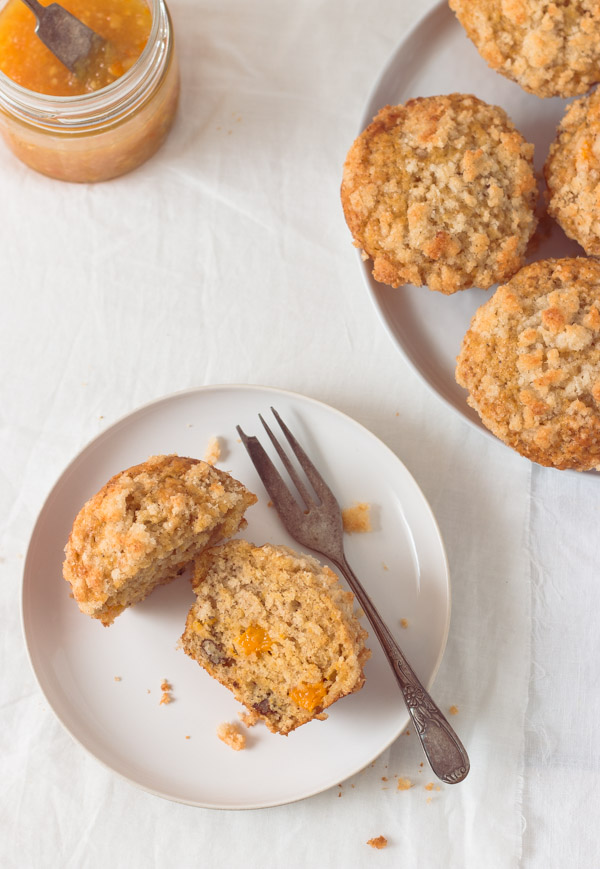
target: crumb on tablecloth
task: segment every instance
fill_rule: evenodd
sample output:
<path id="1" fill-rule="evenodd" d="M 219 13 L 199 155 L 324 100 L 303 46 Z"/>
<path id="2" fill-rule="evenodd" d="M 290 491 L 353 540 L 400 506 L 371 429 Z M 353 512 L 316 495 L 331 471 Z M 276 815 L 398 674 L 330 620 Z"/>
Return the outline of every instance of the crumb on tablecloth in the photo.
<path id="1" fill-rule="evenodd" d="M 376 849 L 383 849 L 388 845 L 388 841 L 385 836 L 381 835 L 376 837 L 372 838 L 367 841 L 367 844 Z"/>
<path id="2" fill-rule="evenodd" d="M 246 745 L 246 737 L 238 728 L 236 724 L 225 722 L 218 725 L 217 730 L 217 735 L 219 739 L 235 751 L 239 751 L 245 749 Z"/>
<path id="3" fill-rule="evenodd" d="M 397 784 L 397 789 L 401 791 L 409 790 L 413 787 L 413 783 L 409 778 L 399 777 Z"/>
<path id="4" fill-rule="evenodd" d="M 205 453 L 204 460 L 209 464 L 214 465 L 219 459 L 221 455 L 221 446 L 219 438 L 215 436 L 212 436 L 209 441 Z"/>
<path id="5" fill-rule="evenodd" d="M 119 682 L 122 681 L 122 677 L 120 676 L 114 676 L 114 680 L 115 682 Z"/>
<path id="6" fill-rule="evenodd" d="M 343 527 L 345 532 L 350 533 L 364 533 L 372 531 L 370 516 L 370 505 L 366 503 L 357 503 L 353 506 L 342 510 Z"/>

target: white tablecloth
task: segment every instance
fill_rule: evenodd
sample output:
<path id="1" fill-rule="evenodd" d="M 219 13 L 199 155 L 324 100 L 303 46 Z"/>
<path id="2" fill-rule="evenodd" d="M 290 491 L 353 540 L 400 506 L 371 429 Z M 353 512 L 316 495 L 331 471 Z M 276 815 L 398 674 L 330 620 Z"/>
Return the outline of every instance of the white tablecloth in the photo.
<path id="1" fill-rule="evenodd" d="M 305 867 L 536 867 L 597 866 L 597 808 L 600 796 L 598 722 L 598 482 L 596 476 L 541 470 L 469 426 L 425 388 L 386 336 L 363 286 L 339 204 L 340 169 L 372 85 L 391 49 L 431 3 L 414 0 L 301 0 L 294 4 L 273 0 L 171 0 L 182 70 L 182 104 L 176 125 L 164 149 L 140 171 L 97 187 L 66 185 L 33 173 L 0 148 L 1 201 L 0 562 L 1 585 L 0 866 L 9 867 Z M 21 573 L 29 536 L 46 494 L 68 461 L 96 433 L 143 402 L 183 388 L 216 383 L 266 383 L 311 395 L 355 417 L 397 452 L 429 499 L 445 540 L 453 581 L 453 613 L 448 648 L 433 691 L 442 708 L 459 707 L 453 722 L 470 752 L 472 771 L 464 784 L 427 792 L 416 736 L 402 736 L 373 766 L 337 788 L 301 802 L 272 809 L 242 812 L 215 811 L 171 803 L 134 788 L 89 757 L 65 732 L 44 699 L 28 666 L 19 619 Z M 410 777 L 416 785 L 406 792 L 396 790 L 393 775 Z M 374 852 L 365 841 L 383 833 L 390 844 Z"/>

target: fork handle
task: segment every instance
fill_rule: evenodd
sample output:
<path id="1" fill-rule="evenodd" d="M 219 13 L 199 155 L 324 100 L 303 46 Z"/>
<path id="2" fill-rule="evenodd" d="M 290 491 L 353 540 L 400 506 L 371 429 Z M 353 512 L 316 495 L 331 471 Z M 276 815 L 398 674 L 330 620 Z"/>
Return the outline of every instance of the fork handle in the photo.
<path id="1" fill-rule="evenodd" d="M 403 695 L 406 705 L 422 744 L 425 753 L 433 771 L 441 780 L 449 784 L 458 783 L 466 777 L 470 768 L 469 758 L 457 735 L 418 678 L 344 557 L 334 560 L 347 580 L 369 621 L 384 650 Z"/>

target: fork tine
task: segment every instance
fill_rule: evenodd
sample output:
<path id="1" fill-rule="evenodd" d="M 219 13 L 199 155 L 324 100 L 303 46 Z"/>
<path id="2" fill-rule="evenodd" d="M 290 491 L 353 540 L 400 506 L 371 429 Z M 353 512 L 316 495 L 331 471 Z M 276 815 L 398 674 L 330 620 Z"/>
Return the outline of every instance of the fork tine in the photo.
<path id="1" fill-rule="evenodd" d="M 271 410 L 290 445 L 299 463 L 305 472 L 313 488 L 323 504 L 339 506 L 335 496 L 303 449 L 275 409 L 271 406 Z"/>
<path id="2" fill-rule="evenodd" d="M 291 462 L 285 451 L 260 413 L 259 418 L 288 473 L 304 502 L 307 508 L 309 508 L 314 505 L 314 500 Z"/>
<path id="3" fill-rule="evenodd" d="M 238 424 L 236 428 L 245 447 L 267 491 L 283 518 L 287 517 L 297 521 L 302 514 L 300 507 L 290 492 L 285 482 L 279 473 L 268 455 L 256 437 L 246 435 Z"/>

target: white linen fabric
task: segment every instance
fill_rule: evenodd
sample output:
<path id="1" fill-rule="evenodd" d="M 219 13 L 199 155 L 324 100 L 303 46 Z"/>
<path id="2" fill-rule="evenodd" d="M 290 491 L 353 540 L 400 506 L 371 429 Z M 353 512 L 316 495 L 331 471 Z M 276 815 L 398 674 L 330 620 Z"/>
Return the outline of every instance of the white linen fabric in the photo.
<path id="1" fill-rule="evenodd" d="M 414 0 L 301 0 L 294 4 L 273 0 L 170 0 L 182 70 L 182 102 L 177 122 L 163 150 L 137 172 L 107 184 L 76 186 L 47 179 L 22 166 L 3 146 L 0 150 L 2 255 L 0 337 L 0 574 L 2 582 L 0 652 L 0 863 L 4 869 L 32 867 L 310 867 L 539 867 L 596 864 L 594 810 L 598 800 L 597 693 L 597 477 L 541 470 L 469 426 L 426 389 L 386 336 L 364 288 L 339 203 L 341 168 L 368 94 L 388 54 L 431 3 Z M 28 664 L 19 621 L 21 571 L 29 537 L 45 496 L 67 462 L 95 434 L 142 403 L 186 387 L 219 383 L 259 383 L 295 390 L 325 401 L 356 418 L 389 445 L 407 466 L 431 503 L 447 548 L 453 587 L 453 614 L 447 651 L 432 693 L 444 710 L 457 706 L 454 723 L 471 756 L 472 772 L 461 785 L 436 787 L 413 733 L 401 736 L 371 767 L 332 790 L 296 804 L 247 812 L 212 811 L 171 803 L 138 790 L 96 762 L 65 733 L 41 694 Z M 383 834 L 388 848 L 373 852 L 366 840 Z M 399 791 L 394 776 L 409 778 L 414 787 Z"/>

